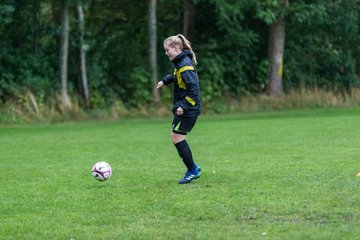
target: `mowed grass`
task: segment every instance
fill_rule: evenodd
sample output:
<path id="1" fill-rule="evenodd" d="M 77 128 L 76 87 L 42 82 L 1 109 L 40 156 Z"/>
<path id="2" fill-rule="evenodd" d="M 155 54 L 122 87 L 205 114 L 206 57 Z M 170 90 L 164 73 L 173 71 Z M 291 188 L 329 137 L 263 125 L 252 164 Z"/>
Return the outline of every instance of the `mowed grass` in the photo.
<path id="1" fill-rule="evenodd" d="M 197 162 L 203 169 L 201 178 L 188 185 L 180 185 L 176 182 L 183 176 L 185 169 L 170 139 L 170 119 L 126 120 L 115 122 L 68 123 L 49 125 L 4 126 L 0 128 L 0 191 L 0 239 L 360 239 L 360 179 L 354 175 L 360 170 L 360 109 L 320 109 L 310 110 L 200 117 L 193 131 L 187 138 Z M 99 182 L 93 179 L 89 170 L 96 161 L 108 161 L 113 169 L 113 175 L 108 182 Z"/>

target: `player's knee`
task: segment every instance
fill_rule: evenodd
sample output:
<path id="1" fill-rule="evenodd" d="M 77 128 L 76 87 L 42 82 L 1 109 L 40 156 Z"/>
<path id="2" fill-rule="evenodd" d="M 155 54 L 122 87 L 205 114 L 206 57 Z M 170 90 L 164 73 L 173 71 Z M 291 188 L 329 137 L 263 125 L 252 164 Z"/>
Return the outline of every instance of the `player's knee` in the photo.
<path id="1" fill-rule="evenodd" d="M 177 134 L 172 132 L 171 135 L 172 143 L 175 144 L 184 140 L 185 139 L 185 135 L 183 135 Z"/>
<path id="2" fill-rule="evenodd" d="M 176 144 L 177 143 L 177 139 L 174 133 L 171 133 L 171 139 L 173 144 Z"/>

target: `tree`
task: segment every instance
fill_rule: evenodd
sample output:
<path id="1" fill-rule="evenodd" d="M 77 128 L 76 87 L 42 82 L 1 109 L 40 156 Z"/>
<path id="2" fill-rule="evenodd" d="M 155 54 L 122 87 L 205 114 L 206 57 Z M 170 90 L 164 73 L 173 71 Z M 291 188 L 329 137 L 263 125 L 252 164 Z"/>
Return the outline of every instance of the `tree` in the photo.
<path id="1" fill-rule="evenodd" d="M 79 32 L 80 36 L 79 35 L 80 55 L 80 70 L 82 86 L 83 94 L 86 106 L 89 106 L 90 102 L 90 98 L 89 93 L 87 76 L 86 59 L 86 47 L 84 43 L 84 18 L 83 9 L 82 5 L 80 1 L 77 2 L 77 7 Z"/>
<path id="2" fill-rule="evenodd" d="M 188 39 L 191 41 L 193 40 L 193 34 L 195 25 L 195 21 L 196 9 L 193 0 L 184 0 L 184 11 L 183 30 L 183 35 Z"/>
<path id="3" fill-rule="evenodd" d="M 160 97 L 158 89 L 156 87 L 156 83 L 158 82 L 157 65 L 157 29 L 156 10 L 157 0 L 149 0 L 148 13 L 148 18 L 149 16 L 148 22 L 149 44 L 149 60 L 152 83 L 153 83 L 153 99 L 155 103 L 159 103 L 160 101 Z"/>
<path id="4" fill-rule="evenodd" d="M 63 6 L 65 2 L 60 0 L 29 0 L 12 0 L 0 5 L 0 30 L 2 34 L 0 41 L 0 103 L 22 102 L 23 94 L 30 90 L 41 106 L 52 105 L 55 91 L 60 93 L 65 103 L 70 101 L 68 94 L 75 97 L 86 95 L 85 81 L 80 78 L 80 61 L 86 66 L 81 72 L 86 73 L 93 107 L 98 108 L 108 107 L 112 104 L 121 101 L 127 108 L 140 107 L 158 99 L 156 91 L 150 91 L 157 81 L 157 74 L 162 75 L 171 71 L 171 64 L 166 57 L 156 58 L 156 54 L 163 54 L 159 46 L 160 40 L 170 35 L 182 33 L 194 43 L 195 49 L 201 60 L 198 68 L 202 86 L 201 90 L 204 103 L 209 103 L 215 99 L 237 97 L 270 91 L 279 93 L 302 88 L 318 88 L 337 91 L 351 90 L 360 86 L 360 37 L 359 33 L 360 21 L 360 0 L 308 0 L 304 1 L 288 0 L 263 0 L 259 1 L 239 0 L 176 0 L 170 1 L 98 0 L 67 0 L 68 7 Z M 76 10 L 76 1 L 82 1 L 84 9 L 84 24 L 92 28 L 86 27 L 86 33 L 80 34 L 86 42 L 80 43 L 78 22 L 61 17 L 68 14 L 65 9 L 69 8 L 71 18 L 72 9 Z M 162 90 L 162 101 L 170 101 L 171 95 L 168 90 Z M 285 65 L 283 77 L 279 78 L 282 57 Z M 285 45 L 285 26 L 286 28 L 286 50 L 275 47 Z M 275 77 L 271 80 L 269 68 L 270 63 Z M 77 52 L 80 45 L 84 55 L 82 59 Z M 69 33 L 69 27 L 77 30 Z M 274 57 L 276 53 L 280 53 L 280 57 Z M 194 26 L 197 32 L 191 31 Z"/>
<path id="5" fill-rule="evenodd" d="M 281 95 L 283 92 L 282 82 L 283 70 L 283 62 L 285 39 L 285 20 L 283 16 L 278 16 L 278 18 L 272 23 L 270 27 L 269 46 L 269 62 L 270 64 L 269 69 L 269 73 L 268 77 L 269 79 L 268 92 L 270 95 L 277 96 Z M 280 8 L 284 8 L 288 4 L 287 0 L 278 0 L 277 2 Z"/>
<path id="6" fill-rule="evenodd" d="M 69 37 L 69 2 L 70 1 L 66 0 L 63 3 L 62 10 L 61 31 L 60 55 L 60 66 L 61 88 L 61 99 L 63 107 L 67 108 L 71 107 L 71 103 L 68 94 L 67 86 L 68 78 L 67 80 L 68 68 L 68 59 Z"/>

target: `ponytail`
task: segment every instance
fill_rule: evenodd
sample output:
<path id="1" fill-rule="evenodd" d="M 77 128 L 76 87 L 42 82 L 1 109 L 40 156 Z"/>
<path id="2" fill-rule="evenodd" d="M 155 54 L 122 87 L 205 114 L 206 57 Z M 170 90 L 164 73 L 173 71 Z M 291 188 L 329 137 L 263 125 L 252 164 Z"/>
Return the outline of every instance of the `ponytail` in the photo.
<path id="1" fill-rule="evenodd" d="M 189 42 L 182 34 L 178 34 L 177 37 L 180 38 L 181 41 L 183 46 L 183 49 L 189 50 L 192 54 L 193 55 L 193 59 L 192 60 L 194 65 L 197 65 L 198 64 L 196 58 L 196 56 L 191 46 L 190 40 Z"/>
<path id="2" fill-rule="evenodd" d="M 181 34 L 177 34 L 179 35 L 169 37 L 163 41 L 165 42 L 163 43 L 169 42 L 169 45 L 173 47 L 175 46 L 179 46 L 181 50 L 189 50 L 192 54 L 193 56 L 192 61 L 194 65 L 197 65 L 198 63 L 196 59 L 196 56 L 191 46 L 191 43 Z"/>

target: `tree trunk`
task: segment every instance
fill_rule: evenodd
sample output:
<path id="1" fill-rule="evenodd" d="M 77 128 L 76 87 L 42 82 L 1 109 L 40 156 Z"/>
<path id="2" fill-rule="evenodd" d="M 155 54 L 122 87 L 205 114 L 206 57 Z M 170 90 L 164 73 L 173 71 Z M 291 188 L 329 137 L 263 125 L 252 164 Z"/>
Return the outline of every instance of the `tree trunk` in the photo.
<path id="1" fill-rule="evenodd" d="M 193 36 L 195 23 L 195 19 L 196 9 L 193 0 L 184 0 L 184 11 L 183 30 L 183 35 L 190 41 L 194 40 L 193 39 Z"/>
<path id="2" fill-rule="evenodd" d="M 282 82 L 283 70 L 283 60 L 285 40 L 285 19 L 281 18 L 275 21 L 270 27 L 269 48 L 269 60 L 270 64 L 269 71 L 269 82 L 268 91 L 269 95 L 276 96 L 280 96 L 283 92 Z M 287 4 L 287 0 L 278 0 L 279 5 L 282 7 Z"/>
<path id="3" fill-rule="evenodd" d="M 67 108 L 71 108 L 71 103 L 68 95 L 67 86 L 68 61 L 68 57 L 69 27 L 69 4 L 68 0 L 64 0 L 62 11 L 61 32 L 60 54 L 60 64 L 61 86 L 61 99 L 63 107 Z"/>
<path id="4" fill-rule="evenodd" d="M 79 29 L 80 37 L 79 41 L 80 47 L 80 69 L 82 86 L 84 99 L 85 101 L 85 105 L 88 107 L 90 103 L 88 84 L 87 74 L 86 65 L 86 51 L 84 43 L 84 25 L 85 25 L 84 21 L 84 17 L 82 5 L 80 1 L 78 1 L 77 4 L 77 9 L 79 25 Z"/>
<path id="5" fill-rule="evenodd" d="M 148 20 L 149 42 L 149 60 L 151 76 L 151 81 L 153 84 L 153 99 L 155 103 L 160 103 L 160 97 L 158 89 L 156 87 L 157 81 L 158 83 L 157 68 L 157 27 L 156 10 L 157 0 L 149 0 L 148 15 L 149 19 Z"/>

